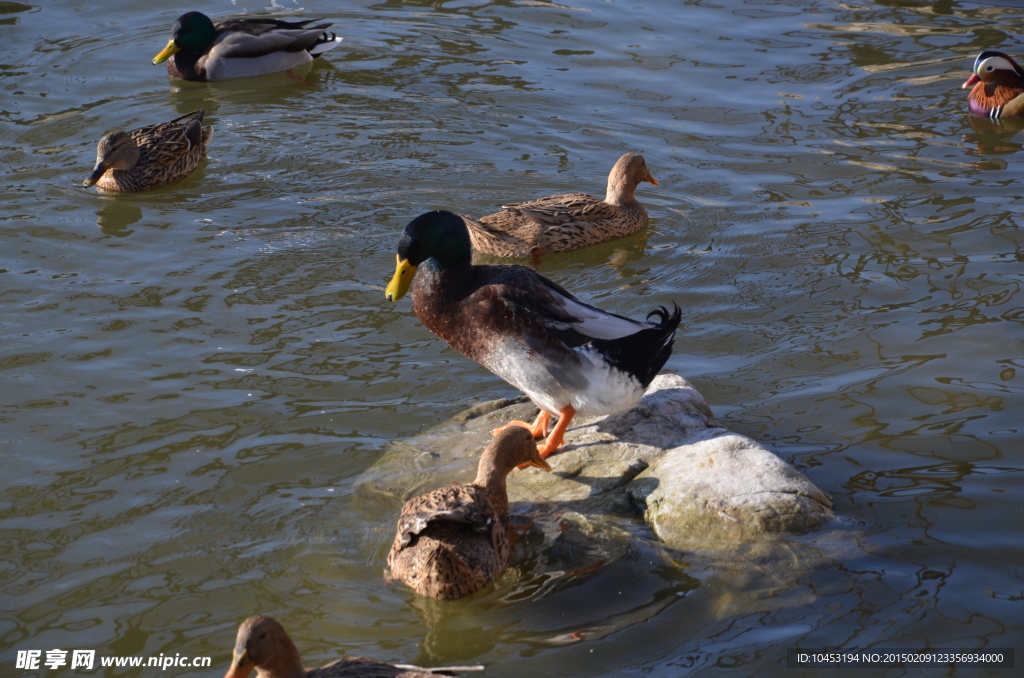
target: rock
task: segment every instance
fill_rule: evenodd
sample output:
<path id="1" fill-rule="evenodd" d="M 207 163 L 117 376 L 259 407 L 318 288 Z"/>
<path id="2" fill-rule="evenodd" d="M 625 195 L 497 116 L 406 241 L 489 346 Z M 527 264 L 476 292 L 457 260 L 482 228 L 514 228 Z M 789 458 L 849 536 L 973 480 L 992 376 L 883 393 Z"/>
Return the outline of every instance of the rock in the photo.
<path id="1" fill-rule="evenodd" d="M 595 526 L 602 516 L 630 514 L 639 508 L 661 541 L 672 549 L 729 549 L 763 534 L 806 531 L 832 518 L 830 498 L 800 473 L 757 442 L 720 427 L 702 396 L 681 376 L 665 374 L 657 376 L 638 405 L 624 413 L 574 421 L 566 436 L 566 446 L 548 460 L 556 470 L 550 473 L 531 469 L 513 472 L 509 479 L 509 500 L 529 506 L 548 503 L 563 518 L 585 527 L 584 533 L 601 532 Z M 365 475 L 359 490 L 389 497 L 396 503 L 448 482 L 473 480 L 479 452 L 488 443 L 490 430 L 513 419 L 532 420 L 538 410 L 524 398 L 480 404 L 444 424 L 410 440 L 396 443 Z"/>

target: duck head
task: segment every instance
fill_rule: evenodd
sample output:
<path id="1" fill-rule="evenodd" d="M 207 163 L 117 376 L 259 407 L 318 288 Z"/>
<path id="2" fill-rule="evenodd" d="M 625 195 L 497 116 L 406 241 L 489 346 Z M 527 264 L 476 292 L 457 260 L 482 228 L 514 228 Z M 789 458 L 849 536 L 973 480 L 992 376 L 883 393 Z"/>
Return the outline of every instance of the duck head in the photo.
<path id="1" fill-rule="evenodd" d="M 398 246 L 396 270 L 386 290 L 386 299 L 395 302 L 400 300 L 408 291 L 418 266 L 425 262 L 439 270 L 458 265 L 471 263 L 471 245 L 467 228 L 461 217 L 448 211 L 439 210 L 425 213 L 416 218 L 407 225 Z"/>
<path id="2" fill-rule="evenodd" d="M 98 143 L 96 164 L 93 171 L 83 183 L 87 188 L 96 184 L 108 169 L 118 169 L 125 170 L 134 167 L 140 156 L 139 148 L 128 133 L 118 130 L 106 134 Z"/>
<path id="3" fill-rule="evenodd" d="M 632 200 L 634 191 L 639 184 L 645 181 L 654 185 L 660 184 L 651 174 L 642 155 L 635 153 L 626 153 L 618 159 L 609 174 L 605 202 L 612 204 L 619 204 L 625 201 Z"/>
<path id="4" fill-rule="evenodd" d="M 163 50 L 153 58 L 153 64 L 160 64 L 181 50 L 199 54 L 205 53 L 215 40 L 217 36 L 216 28 L 209 17 L 199 12 L 191 11 L 178 18 L 173 27 L 172 38 Z"/>
<path id="5" fill-rule="evenodd" d="M 248 678 L 253 669 L 257 670 L 258 678 L 301 678 L 306 675 L 298 651 L 281 624 L 272 618 L 263 616 L 253 616 L 243 621 L 238 631 L 231 665 L 224 678 Z"/>
<path id="6" fill-rule="evenodd" d="M 994 50 L 982 51 L 976 58 L 972 74 L 962 85 L 962 89 L 969 89 L 979 82 L 990 82 L 1001 74 L 1011 75 L 1024 82 L 1024 70 L 1010 57 L 1004 53 Z"/>
<path id="7" fill-rule="evenodd" d="M 512 425 L 501 429 L 485 448 L 478 463 L 478 472 L 474 484 L 484 487 L 492 488 L 499 487 L 504 493 L 505 481 L 511 471 L 520 466 L 528 466 L 549 471 L 553 470 L 550 464 L 540 456 L 537 445 L 530 430 L 522 426 Z"/>

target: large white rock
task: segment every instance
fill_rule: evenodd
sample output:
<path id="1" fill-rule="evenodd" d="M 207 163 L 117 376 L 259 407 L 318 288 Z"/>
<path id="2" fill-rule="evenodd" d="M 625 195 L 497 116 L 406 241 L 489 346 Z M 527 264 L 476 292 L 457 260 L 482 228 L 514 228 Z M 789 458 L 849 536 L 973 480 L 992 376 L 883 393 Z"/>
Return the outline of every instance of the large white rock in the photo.
<path id="1" fill-rule="evenodd" d="M 623 413 L 574 422 L 566 435 L 566 446 L 549 460 L 554 468 L 552 474 L 532 469 L 514 472 L 508 481 L 511 502 L 555 504 L 562 515 L 576 514 L 588 526 L 603 515 L 640 511 L 663 543 L 673 549 L 730 549 L 763 534 L 806 531 L 832 518 L 831 499 L 802 474 L 755 441 L 719 426 L 704 399 L 683 377 L 659 374 L 636 407 Z M 412 439 L 397 443 L 365 474 L 362 490 L 391 496 L 396 503 L 450 481 L 467 481 L 473 479 L 478 455 L 489 439 L 489 430 L 512 419 L 532 419 L 538 411 L 527 400 L 490 402 L 467 410 L 449 422 Z"/>

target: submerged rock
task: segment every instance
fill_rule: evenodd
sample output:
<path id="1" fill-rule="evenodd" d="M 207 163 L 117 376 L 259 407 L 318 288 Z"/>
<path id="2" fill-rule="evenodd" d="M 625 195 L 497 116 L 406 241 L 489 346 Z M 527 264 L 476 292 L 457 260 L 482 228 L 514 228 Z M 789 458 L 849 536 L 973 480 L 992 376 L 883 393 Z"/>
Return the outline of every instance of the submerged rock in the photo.
<path id="1" fill-rule="evenodd" d="M 576 516 L 573 522 L 582 527 L 610 514 L 627 514 L 639 510 L 664 544 L 673 549 L 729 549 L 763 534 L 806 531 L 832 518 L 831 499 L 794 468 L 755 441 L 720 427 L 702 396 L 682 377 L 666 374 L 657 376 L 640 402 L 627 412 L 588 419 L 576 419 L 566 435 L 566 445 L 550 459 L 554 473 L 529 469 L 512 473 L 508 483 L 510 501 L 554 505 L 561 516 Z M 480 404 L 425 434 L 395 444 L 365 475 L 361 490 L 392 497 L 396 503 L 448 482 L 473 480 L 479 453 L 490 439 L 490 430 L 513 419 L 532 420 L 538 410 L 524 398 Z"/>

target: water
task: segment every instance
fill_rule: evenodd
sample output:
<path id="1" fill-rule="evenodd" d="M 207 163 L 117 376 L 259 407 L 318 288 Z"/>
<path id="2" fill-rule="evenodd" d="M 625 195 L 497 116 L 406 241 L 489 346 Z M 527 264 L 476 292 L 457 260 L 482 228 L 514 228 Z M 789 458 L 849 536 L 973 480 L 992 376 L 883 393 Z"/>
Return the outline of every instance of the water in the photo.
<path id="1" fill-rule="evenodd" d="M 274 16 L 330 17 L 346 41 L 309 70 L 307 86 L 276 77 L 211 84 L 173 83 L 149 60 L 164 46 L 176 15 L 193 8 L 217 17 L 269 9 L 222 2 L 179 7 L 143 0 L 114 11 L 109 3 L 0 4 L 3 74 L 0 300 L 3 489 L 0 493 L 0 661 L 7 675 L 76 675 L 69 668 L 9 673 L 17 650 L 96 649 L 99 656 L 175 654 L 213 657 L 212 669 L 169 669 L 166 675 L 207 676 L 226 670 L 238 621 L 256 611 L 274 615 L 286 624 L 310 666 L 347 654 L 426 663 L 483 663 L 489 676 L 817 675 L 785 667 L 785 647 L 1024 647 L 1021 375 L 1021 138 L 1013 128 L 968 121 L 962 83 L 977 51 L 991 48 L 1022 56 L 1022 10 L 965 3 L 712 0 L 371 2 L 279 4 Z M 408 220 L 430 207 L 487 215 L 501 202 L 575 190 L 601 193 L 610 164 L 625 151 L 643 152 L 659 184 L 638 189 L 653 221 L 645 233 L 576 253 L 545 257 L 539 270 L 600 306 L 635 317 L 672 300 L 685 307 L 684 329 L 666 369 L 690 377 L 728 427 L 765 442 L 834 497 L 839 520 L 821 531 L 729 555 L 662 552 L 628 536 L 646 528 L 624 518 L 619 549 L 594 570 L 561 570 L 534 551 L 490 593 L 445 607 L 424 603 L 380 576 L 397 507 L 369 505 L 353 492 L 361 474 L 392 441 L 413 435 L 476 402 L 516 395 L 507 385 L 444 346 L 418 323 L 408 304 L 383 301 L 398 234 Z M 169 119 L 201 107 L 216 130 L 207 164 L 179 184 L 138 195 L 106 196 L 81 188 L 102 133 Z M 998 670 L 892 669 L 883 675 L 1008 675 Z M 97 669 L 93 675 L 153 676 L 151 669 Z"/>

